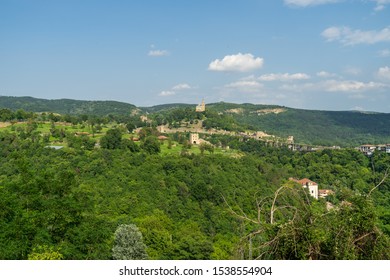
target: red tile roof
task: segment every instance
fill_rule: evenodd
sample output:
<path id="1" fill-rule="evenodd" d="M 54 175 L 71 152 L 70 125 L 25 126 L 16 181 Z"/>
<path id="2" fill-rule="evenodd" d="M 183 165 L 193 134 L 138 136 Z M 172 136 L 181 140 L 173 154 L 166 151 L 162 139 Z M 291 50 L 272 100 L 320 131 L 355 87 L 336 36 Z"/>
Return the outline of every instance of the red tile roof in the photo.
<path id="1" fill-rule="evenodd" d="M 318 185 L 317 183 L 306 178 L 300 180 L 293 178 L 289 178 L 289 180 L 296 182 L 302 185 L 302 186 L 311 185 Z"/>

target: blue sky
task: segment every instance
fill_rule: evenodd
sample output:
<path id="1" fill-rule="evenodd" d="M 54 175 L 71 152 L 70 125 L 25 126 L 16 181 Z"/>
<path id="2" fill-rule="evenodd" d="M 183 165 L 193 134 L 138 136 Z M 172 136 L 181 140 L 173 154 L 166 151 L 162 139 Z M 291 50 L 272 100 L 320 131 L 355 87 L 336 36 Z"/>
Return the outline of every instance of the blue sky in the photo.
<path id="1" fill-rule="evenodd" d="M 13 96 L 29 96 L 52 99 L 67 98 L 90 100 L 117 100 L 141 106 L 180 102 L 189 103 L 199 103 L 203 97 L 207 103 L 222 101 L 228 102 L 283 105 L 298 108 L 328 110 L 360 110 L 390 112 L 390 0 L 164 0 L 33 0 L 0 0 L 0 95 Z"/>

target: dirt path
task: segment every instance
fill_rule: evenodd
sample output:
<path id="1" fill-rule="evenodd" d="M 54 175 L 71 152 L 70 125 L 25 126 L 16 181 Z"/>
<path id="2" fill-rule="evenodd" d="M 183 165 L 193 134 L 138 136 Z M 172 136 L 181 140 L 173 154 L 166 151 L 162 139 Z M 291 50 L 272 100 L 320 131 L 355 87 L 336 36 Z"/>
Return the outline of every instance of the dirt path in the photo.
<path id="1" fill-rule="evenodd" d="M 0 122 L 0 128 L 3 128 L 11 125 L 11 123 L 9 122 Z"/>

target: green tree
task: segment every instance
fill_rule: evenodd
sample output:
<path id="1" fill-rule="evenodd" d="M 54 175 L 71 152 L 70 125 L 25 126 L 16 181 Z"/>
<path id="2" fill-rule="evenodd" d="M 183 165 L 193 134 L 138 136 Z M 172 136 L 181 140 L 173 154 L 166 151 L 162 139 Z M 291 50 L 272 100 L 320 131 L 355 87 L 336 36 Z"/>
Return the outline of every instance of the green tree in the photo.
<path id="1" fill-rule="evenodd" d="M 51 246 L 44 245 L 42 246 L 38 246 L 33 249 L 32 254 L 31 252 L 28 256 L 28 260 L 61 260 L 64 258 L 62 254 L 57 250 L 56 250 Z"/>
<path id="2" fill-rule="evenodd" d="M 163 211 L 159 210 L 155 210 L 152 215 L 149 215 L 139 219 L 137 223 L 138 224 L 143 235 L 147 249 L 148 256 L 152 259 L 159 260 L 168 259 L 172 252 L 173 248 L 172 238 L 173 226 L 173 222 Z"/>
<path id="3" fill-rule="evenodd" d="M 121 148 L 122 140 L 122 132 L 117 128 L 112 128 L 114 129 L 109 129 L 106 133 L 106 135 L 101 138 L 100 143 L 101 147 L 107 149 L 117 149 Z"/>
<path id="4" fill-rule="evenodd" d="M 112 250 L 114 260 L 144 260 L 149 258 L 146 252 L 146 246 L 143 242 L 142 234 L 137 227 L 133 224 L 125 225 L 127 224 L 123 224 L 118 226 L 117 230 L 115 232 L 115 237 L 113 249 Z"/>
<path id="5" fill-rule="evenodd" d="M 155 154 L 159 153 L 161 149 L 159 141 L 155 136 L 150 136 L 146 137 L 141 146 L 143 150 L 150 154 Z"/>

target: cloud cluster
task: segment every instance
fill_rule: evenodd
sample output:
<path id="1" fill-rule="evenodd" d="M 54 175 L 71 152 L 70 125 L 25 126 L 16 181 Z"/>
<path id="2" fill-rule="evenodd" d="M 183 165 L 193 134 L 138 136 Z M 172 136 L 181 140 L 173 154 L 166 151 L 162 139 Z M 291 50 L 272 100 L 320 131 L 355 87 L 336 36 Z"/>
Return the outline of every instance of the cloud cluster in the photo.
<path id="1" fill-rule="evenodd" d="M 258 69 L 262 67 L 264 63 L 264 59 L 259 57 L 255 57 L 249 53 L 244 54 L 238 53 L 239 54 L 225 56 L 223 59 L 217 59 L 213 61 L 209 64 L 208 70 L 212 71 L 229 72 L 247 72 L 252 71 Z"/>
<path id="2" fill-rule="evenodd" d="M 360 92 L 369 90 L 380 89 L 384 87 L 385 85 L 380 83 L 372 82 L 367 82 L 367 83 L 359 81 L 351 80 L 329 80 L 322 83 L 320 83 L 319 86 L 323 87 L 324 90 L 330 92 Z"/>
<path id="3" fill-rule="evenodd" d="M 383 82 L 370 81 L 366 82 L 362 81 L 345 79 L 336 74 L 325 71 L 317 72 L 314 78 L 305 73 L 297 73 L 291 74 L 287 73 L 277 74 L 272 73 L 262 75 L 259 77 L 250 76 L 235 82 L 225 85 L 225 88 L 229 89 L 233 89 L 238 92 L 251 93 L 270 92 L 269 90 L 277 92 L 319 92 L 342 93 L 350 94 L 348 96 L 355 98 L 362 98 L 364 92 L 376 91 L 390 88 L 390 67 L 381 67 L 376 73 L 376 77 Z M 280 82 L 278 83 L 266 85 L 267 82 Z"/>
<path id="4" fill-rule="evenodd" d="M 269 74 L 265 74 L 258 77 L 252 76 L 247 77 L 243 78 L 238 81 L 223 86 L 228 89 L 234 89 L 235 91 L 247 93 L 258 93 L 264 88 L 264 84 L 261 82 L 289 82 L 306 80 L 310 79 L 310 76 L 304 73 L 296 73 L 292 74 L 286 73 L 280 73 L 276 74 L 273 73 Z"/>
<path id="5" fill-rule="evenodd" d="M 357 29 L 355 30 L 345 26 L 341 27 L 334 26 L 326 29 L 320 34 L 329 42 L 337 41 L 342 43 L 344 45 L 372 44 L 383 42 L 390 42 L 390 27 L 386 27 L 379 31 L 375 30 L 371 30 L 365 31 Z"/>
<path id="6" fill-rule="evenodd" d="M 279 87 L 279 90 L 289 93 L 306 93 L 311 94 L 321 92 L 336 93 L 345 94 L 348 98 L 359 99 L 365 98 L 367 97 L 365 93 L 370 92 L 370 93 L 388 88 L 390 86 L 385 84 L 371 81 L 369 82 L 365 82 L 353 80 L 343 80 L 329 79 L 329 80 L 313 82 L 314 83 L 292 84 L 285 84 Z"/>

